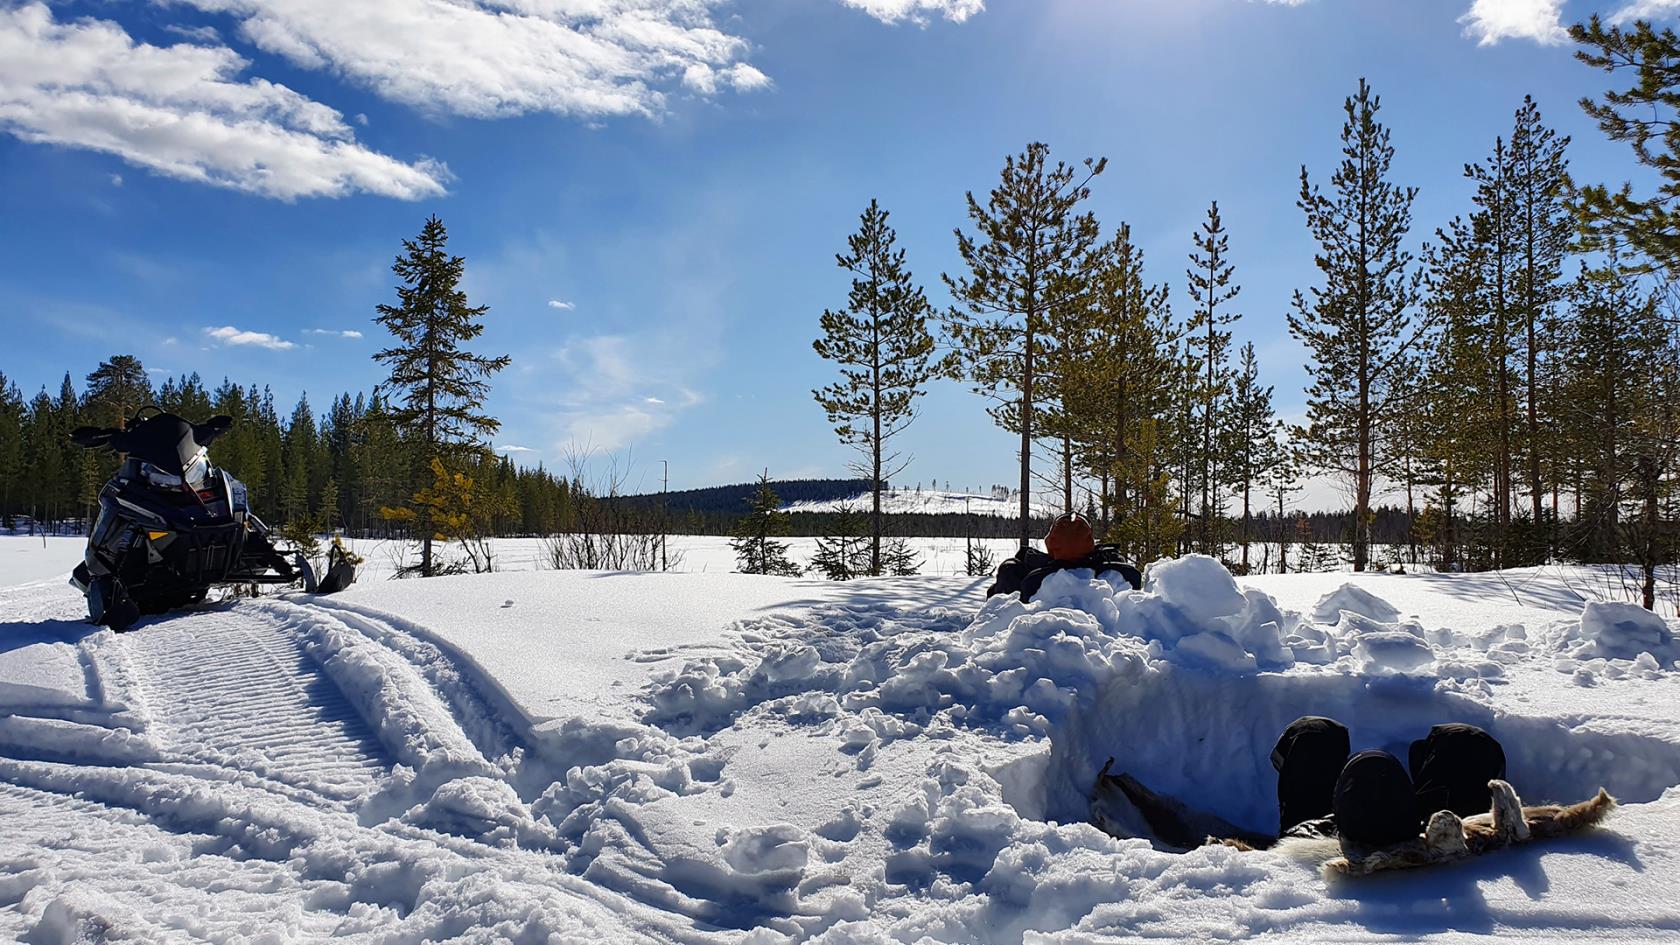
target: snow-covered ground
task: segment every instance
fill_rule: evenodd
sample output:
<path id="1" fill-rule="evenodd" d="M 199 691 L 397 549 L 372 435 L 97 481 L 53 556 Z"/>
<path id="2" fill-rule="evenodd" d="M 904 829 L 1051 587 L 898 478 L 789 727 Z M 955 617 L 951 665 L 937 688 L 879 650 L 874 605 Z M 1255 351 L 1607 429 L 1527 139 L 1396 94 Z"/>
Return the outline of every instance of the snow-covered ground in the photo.
<path id="1" fill-rule="evenodd" d="M 80 623 L 81 600 L 62 580 L 79 544 L 0 537 L 0 941 L 422 942 L 1023 943 L 1254 938 L 1296 942 L 1503 938 L 1527 941 L 1680 940 L 1680 652 L 1675 625 L 1593 597 L 1594 573 L 1556 568 L 1492 575 L 1286 575 L 1234 581 L 1208 558 L 1157 564 L 1140 594 L 1074 574 L 1052 577 L 1035 603 L 983 598 L 985 581 L 948 575 L 838 583 L 725 574 L 732 560 L 687 543 L 689 573 L 644 575 L 513 570 L 520 548 L 503 544 L 505 573 L 418 581 L 379 581 L 379 553 L 369 547 L 370 578 L 340 596 L 215 601 L 114 635 Z M 1505 743 L 1512 781 L 1528 802 L 1581 800 L 1603 784 L 1625 804 L 1600 831 L 1423 872 L 1329 883 L 1311 862 L 1214 846 L 1179 855 L 1086 826 L 1086 792 L 1107 757 L 1151 786 L 1258 832 L 1276 824 L 1270 744 L 1288 720 L 1310 711 L 1342 718 L 1359 747 L 1400 747 L 1438 721 L 1481 723 Z"/>

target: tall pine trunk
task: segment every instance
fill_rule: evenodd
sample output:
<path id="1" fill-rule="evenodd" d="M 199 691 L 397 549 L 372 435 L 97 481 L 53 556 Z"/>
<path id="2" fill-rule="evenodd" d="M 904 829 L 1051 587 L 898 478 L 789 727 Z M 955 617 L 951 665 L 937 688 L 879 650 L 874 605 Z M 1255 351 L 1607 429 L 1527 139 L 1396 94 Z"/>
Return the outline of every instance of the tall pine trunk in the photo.
<path id="1" fill-rule="evenodd" d="M 872 387 L 871 416 L 873 426 L 872 445 L 872 510 L 870 568 L 871 577 L 882 575 L 881 550 L 883 528 L 882 491 L 883 449 L 882 426 L 880 316 L 880 311 L 874 311 L 871 318 L 872 354 Z M 870 296 L 877 297 L 876 292 L 872 291 Z"/>
<path id="2" fill-rule="evenodd" d="M 1030 503 L 1032 435 L 1034 404 L 1034 323 L 1036 300 L 1030 287 L 1027 296 L 1020 425 L 1021 429 L 1020 462 L 1020 510 L 1019 537 L 1021 548 L 1029 547 L 1031 543 L 1031 507 Z"/>

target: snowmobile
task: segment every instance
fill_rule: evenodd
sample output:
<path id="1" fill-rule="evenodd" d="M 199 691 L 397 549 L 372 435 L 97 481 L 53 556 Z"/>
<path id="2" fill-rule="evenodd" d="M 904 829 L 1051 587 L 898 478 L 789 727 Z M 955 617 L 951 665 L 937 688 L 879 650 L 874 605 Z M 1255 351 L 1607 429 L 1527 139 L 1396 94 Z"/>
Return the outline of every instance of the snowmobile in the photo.
<path id="1" fill-rule="evenodd" d="M 278 547 L 269 527 L 250 510 L 246 485 L 208 461 L 207 446 L 233 426 L 230 416 L 217 416 L 196 424 L 155 407 L 147 407 L 124 429 L 81 426 L 71 433 L 72 442 L 86 449 L 108 449 L 124 455 L 120 467 L 99 493 L 99 512 L 90 533 L 84 559 L 74 570 L 69 582 L 83 592 L 88 606 L 88 621 L 120 632 L 130 627 L 142 614 L 155 614 L 202 601 L 213 586 L 301 584 L 310 593 L 333 593 L 355 582 L 355 564 L 336 540 L 329 549 L 325 574 L 320 580 L 302 551 Z"/>

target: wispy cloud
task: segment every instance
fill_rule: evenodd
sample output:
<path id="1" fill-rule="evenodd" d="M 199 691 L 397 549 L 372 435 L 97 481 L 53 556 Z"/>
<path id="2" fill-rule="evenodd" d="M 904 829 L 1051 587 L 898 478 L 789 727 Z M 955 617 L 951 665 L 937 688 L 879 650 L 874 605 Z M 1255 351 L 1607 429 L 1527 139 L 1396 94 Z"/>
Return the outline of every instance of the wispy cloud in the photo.
<path id="1" fill-rule="evenodd" d="M 328 336 L 346 339 L 360 339 L 364 337 L 363 333 L 358 330 L 349 330 L 329 329 L 311 328 L 304 331 L 305 335 Z"/>
<path id="2" fill-rule="evenodd" d="M 297 347 L 294 342 L 284 340 L 273 334 L 239 329 L 232 326 L 212 327 L 205 327 L 204 332 L 209 339 L 227 346 L 251 346 L 274 350 L 289 350 Z"/>
<path id="3" fill-rule="evenodd" d="M 845 5 L 861 10 L 883 22 L 894 23 L 901 21 L 924 23 L 934 17 L 941 17 L 947 20 L 960 23 L 984 10 L 984 0 L 841 0 Z"/>
<path id="4" fill-rule="evenodd" d="M 507 444 L 496 446 L 495 451 L 504 454 L 512 454 L 533 453 L 538 451 L 533 448 L 520 445 Z"/>
<path id="5" fill-rule="evenodd" d="M 548 308 L 564 311 L 570 311 L 575 309 L 575 303 L 568 301 L 554 299 L 550 299 L 547 303 Z"/>
<path id="6" fill-rule="evenodd" d="M 1680 0 L 1634 0 L 1610 16 L 1611 23 L 1619 25 L 1636 20 L 1652 20 L 1672 18 L 1680 14 Z"/>
<path id="7" fill-rule="evenodd" d="M 649 339 L 622 335 L 603 335 L 572 341 L 555 353 L 554 362 L 568 396 L 553 406 L 562 448 L 583 446 L 608 452 L 619 450 L 672 425 L 683 412 L 703 402 L 704 398 L 679 380 L 685 369 L 679 354 L 663 349 Z M 650 389 L 660 391 L 664 396 L 647 393 Z"/>
<path id="8" fill-rule="evenodd" d="M 1504 39 L 1525 39 L 1548 45 L 1562 44 L 1569 38 L 1561 20 L 1564 0 L 1474 0 L 1470 8 L 1460 19 L 1468 35 L 1484 46 L 1496 44 Z"/>
<path id="9" fill-rule="evenodd" d="M 682 88 L 701 94 L 762 88 L 768 79 L 744 60 L 749 43 L 716 27 L 711 13 L 718 0 L 592 0 L 583 3 L 542 0 L 184 0 L 187 5 L 237 18 L 243 39 L 304 69 L 332 71 L 389 100 L 421 109 L 483 118 L 547 112 L 584 118 L 660 114 L 672 89 Z"/>
<path id="10" fill-rule="evenodd" d="M 104 152 L 165 175 L 282 199 L 366 192 L 407 199 L 441 195 L 449 172 L 440 164 L 426 160 L 407 163 L 360 146 L 339 113 L 288 88 L 259 78 L 239 78 L 248 63 L 229 48 L 185 43 L 162 47 L 136 42 L 115 22 L 91 19 L 60 23 L 45 3 L 33 2 L 9 8 L 0 5 L 0 129 L 25 140 Z"/>

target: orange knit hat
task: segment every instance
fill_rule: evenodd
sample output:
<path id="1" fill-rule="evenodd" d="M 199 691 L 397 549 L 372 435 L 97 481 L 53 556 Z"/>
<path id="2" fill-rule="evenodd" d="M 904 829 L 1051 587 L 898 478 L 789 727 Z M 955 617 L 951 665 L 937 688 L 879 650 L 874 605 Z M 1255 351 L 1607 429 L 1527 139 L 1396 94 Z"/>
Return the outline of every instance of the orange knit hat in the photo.
<path id="1" fill-rule="evenodd" d="M 1085 558 L 1096 549 L 1092 527 L 1084 518 L 1076 513 L 1067 513 L 1057 518 L 1053 523 L 1045 539 L 1046 552 L 1057 561 L 1070 562 Z"/>

